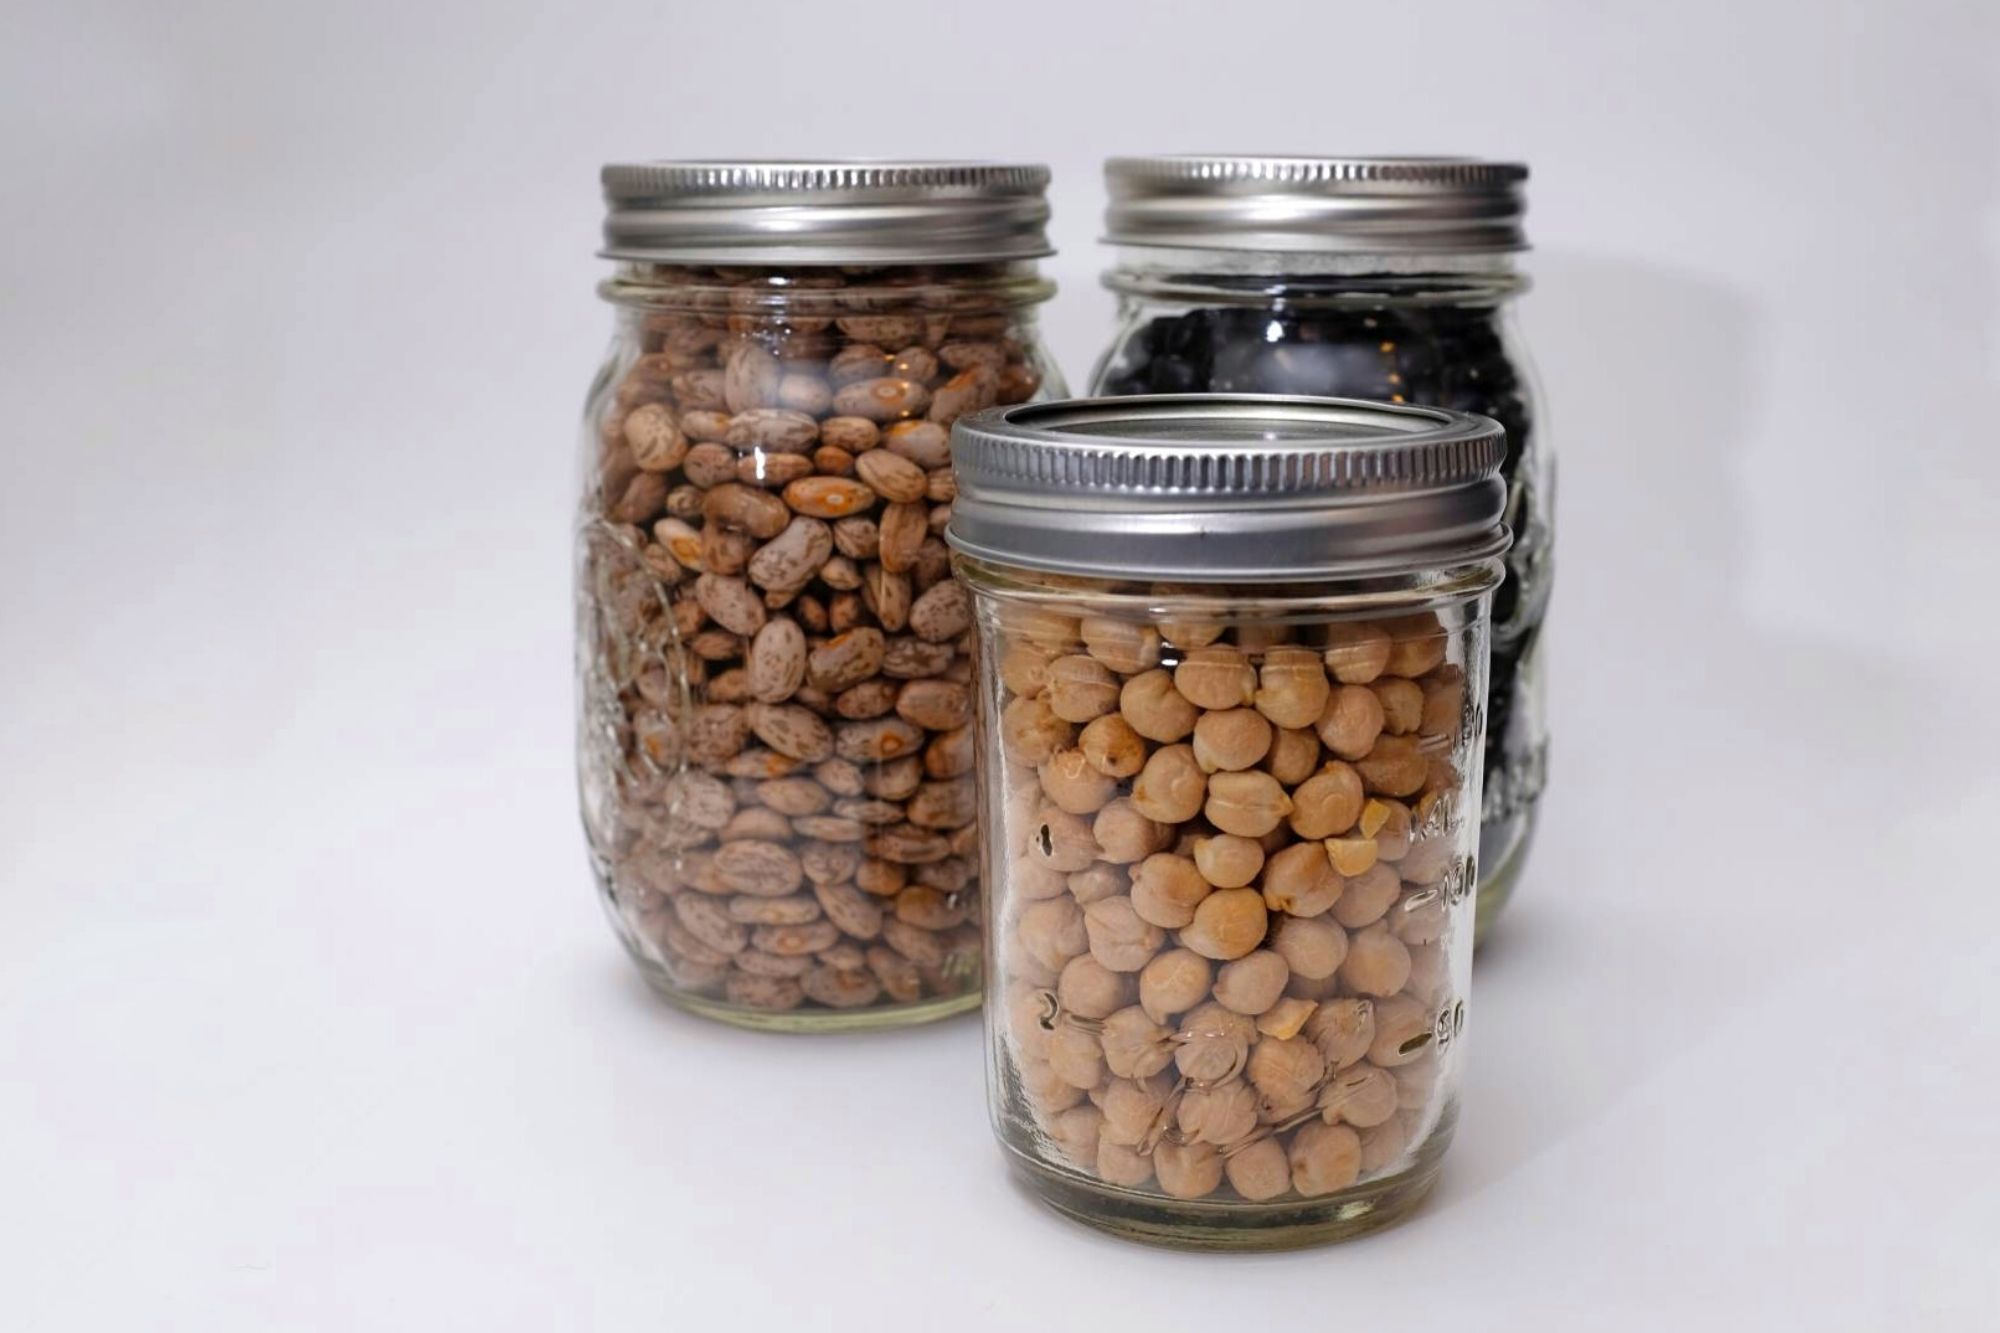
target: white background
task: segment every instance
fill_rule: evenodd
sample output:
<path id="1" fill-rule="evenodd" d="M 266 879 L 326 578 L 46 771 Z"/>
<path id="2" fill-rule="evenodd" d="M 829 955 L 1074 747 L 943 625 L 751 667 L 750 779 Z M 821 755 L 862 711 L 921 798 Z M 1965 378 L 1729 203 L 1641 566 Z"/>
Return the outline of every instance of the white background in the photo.
<path id="1" fill-rule="evenodd" d="M 0 1325 L 9 1328 L 1686 1328 L 1985 1328 L 2000 1317 L 1996 1046 L 1994 598 L 2000 311 L 2000 12 L 1990 3 L 1133 4 L 353 3 L 16 4 L 0 19 L 0 404 L 6 467 L 0 498 Z M 1554 648 L 1554 783 L 1529 885 L 1479 965 L 1462 1131 L 1436 1198 L 1405 1228 L 1342 1248 L 1254 1259 L 1167 1255 L 1083 1233 L 1008 1184 L 985 1125 L 976 1024 L 870 1038 L 788 1041 L 685 1019 L 649 998 L 597 916 L 575 826 L 569 747 L 568 529 L 575 414 L 610 324 L 593 294 L 600 161 L 668 155 L 963 155 L 1047 159 L 1056 171 L 1055 347 L 1079 383 L 1110 323 L 1095 240 L 1104 153 L 1199 150 L 1514 154 L 1531 160 L 1535 291 L 1524 310 L 1552 401 L 1563 472 Z"/>

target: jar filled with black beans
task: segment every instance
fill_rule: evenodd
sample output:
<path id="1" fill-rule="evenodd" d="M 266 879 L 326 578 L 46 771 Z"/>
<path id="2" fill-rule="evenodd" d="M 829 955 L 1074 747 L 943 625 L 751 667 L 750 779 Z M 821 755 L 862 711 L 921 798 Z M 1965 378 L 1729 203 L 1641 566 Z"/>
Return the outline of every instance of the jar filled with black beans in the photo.
<path id="1" fill-rule="evenodd" d="M 1120 248 L 1106 283 L 1120 295 L 1120 325 L 1089 386 L 1094 395 L 1224 392 L 1337 396 L 1477 412 L 1503 424 L 1510 447 L 1503 471 L 1514 543 L 1494 605 L 1488 738 L 1479 857 L 1478 922 L 1482 934 L 1515 890 L 1531 842 L 1544 781 L 1547 740 L 1539 640 L 1551 582 L 1554 472 L 1532 370 L 1513 323 L 1511 305 L 1528 284 L 1518 269 L 1527 168 L 1518 164 L 1451 158 L 1318 158 L 1177 155 L 1109 160 L 1107 240 Z"/>

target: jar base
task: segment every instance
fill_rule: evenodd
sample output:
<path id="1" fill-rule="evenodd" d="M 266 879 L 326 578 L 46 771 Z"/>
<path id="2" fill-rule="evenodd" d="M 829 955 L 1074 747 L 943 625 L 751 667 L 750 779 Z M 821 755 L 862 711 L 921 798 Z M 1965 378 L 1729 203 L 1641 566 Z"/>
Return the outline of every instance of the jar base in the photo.
<path id="1" fill-rule="evenodd" d="M 1448 1119 L 1430 1136 L 1409 1169 L 1321 1198 L 1263 1203 L 1180 1200 L 1112 1186 L 1043 1163 L 1005 1144 L 1013 1175 L 1044 1204 L 1071 1220 L 1121 1238 L 1172 1249 L 1243 1252 L 1290 1250 L 1353 1239 L 1399 1223 L 1417 1209 L 1435 1185 L 1452 1127 Z"/>
<path id="2" fill-rule="evenodd" d="M 1475 948 L 1483 940 L 1516 891 L 1533 842 L 1538 820 L 1538 805 L 1531 804 L 1524 812 L 1507 821 L 1493 841 L 1505 849 L 1489 871 L 1486 860 L 1482 853 L 1482 871 L 1477 889 L 1474 940 Z M 1482 829 L 1482 844 L 1486 838 Z"/>
<path id="3" fill-rule="evenodd" d="M 679 1010 L 748 1030 L 801 1034 L 851 1032 L 905 1027 L 934 1022 L 979 1008 L 982 997 L 979 989 L 907 1004 L 867 1006 L 844 1010 L 823 1008 L 783 1010 L 765 1010 L 730 1003 L 723 999 L 693 994 L 677 986 L 663 970 L 643 959 L 638 961 L 643 976 L 655 993 Z"/>

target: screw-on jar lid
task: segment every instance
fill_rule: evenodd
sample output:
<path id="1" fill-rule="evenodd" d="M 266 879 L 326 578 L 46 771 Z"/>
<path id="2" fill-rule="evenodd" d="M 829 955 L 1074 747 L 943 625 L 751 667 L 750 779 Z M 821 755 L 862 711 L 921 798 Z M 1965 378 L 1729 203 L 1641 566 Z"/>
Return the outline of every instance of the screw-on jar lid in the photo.
<path id="1" fill-rule="evenodd" d="M 949 161 L 875 162 L 687 161 L 605 165 L 601 173 L 607 208 L 603 257 L 657 263 L 734 263 L 799 265 L 988 262 L 1033 258 L 1054 253 L 1046 237 L 1048 168 L 1040 165 Z"/>
<path id="2" fill-rule="evenodd" d="M 1498 473 L 1506 448 L 1503 429 L 1489 418 L 1466 413 L 1332 398 L 1212 394 L 1083 399 L 992 409 L 958 419 L 951 435 L 957 490 L 946 540 L 975 559 L 1051 572 L 1121 579 L 1229 582 L 1400 574 L 1488 559 L 1504 553 L 1512 538 L 1504 522 L 1505 486 Z"/>
<path id="3" fill-rule="evenodd" d="M 1119 245 L 1291 252 L 1386 253 L 1507 252 L 1527 248 L 1523 231 L 1525 164 L 1447 157 L 1379 157 L 1357 158 L 1213 155 L 1164 155 L 1108 159 L 1104 167 L 1107 187 L 1106 240 Z"/>

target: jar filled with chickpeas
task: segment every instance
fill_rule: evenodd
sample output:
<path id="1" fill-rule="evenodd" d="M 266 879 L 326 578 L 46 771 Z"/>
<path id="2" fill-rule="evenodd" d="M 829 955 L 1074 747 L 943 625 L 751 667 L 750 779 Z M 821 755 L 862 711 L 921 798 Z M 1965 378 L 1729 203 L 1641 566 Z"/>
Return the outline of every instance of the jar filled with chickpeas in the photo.
<path id="1" fill-rule="evenodd" d="M 948 433 L 960 414 L 1061 391 L 1033 318 L 1053 290 L 1035 263 L 1048 254 L 1044 167 L 1002 164 L 689 162 L 607 166 L 606 256 L 618 264 L 600 291 L 618 312 L 612 347 L 588 399 L 577 537 L 580 797 L 592 869 L 613 925 L 649 983 L 679 1006 L 741 1025 L 804 1030 L 907 1024 L 970 1008 L 980 1001 L 981 933 L 969 594 L 953 579 L 943 535 L 955 497 Z"/>
<path id="2" fill-rule="evenodd" d="M 1491 602 L 1508 546 L 1501 427 L 1471 414 L 1334 399 L 1197 395 L 1058 402 L 984 412 L 954 429 L 960 491 L 949 533 L 959 575 L 973 590 L 980 656 L 982 810 L 989 941 L 987 1028 L 995 1128 L 1014 1169 L 1056 1209 L 1103 1229 L 1161 1243 L 1208 1248 L 1279 1248 L 1360 1234 L 1404 1216 L 1432 1185 L 1454 1126 L 1472 947 Z"/>

